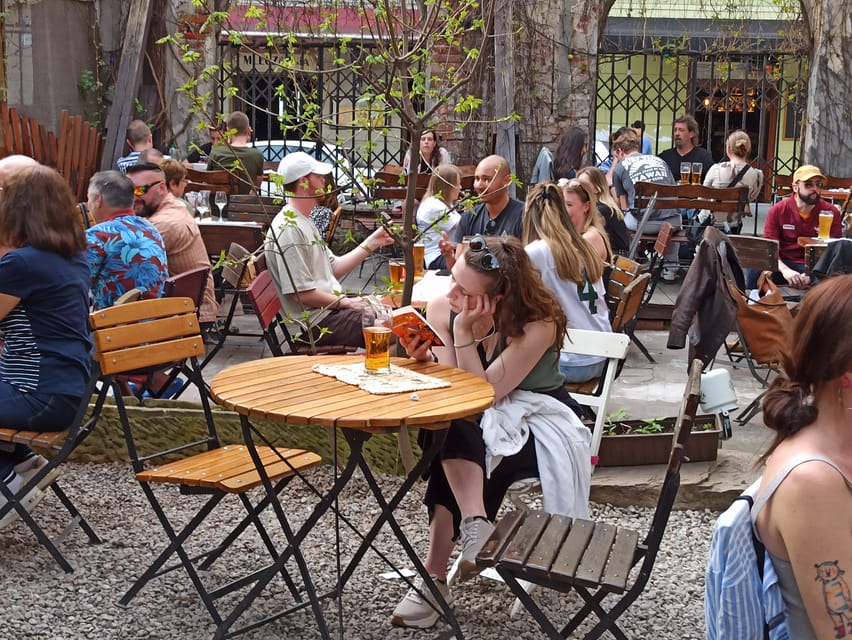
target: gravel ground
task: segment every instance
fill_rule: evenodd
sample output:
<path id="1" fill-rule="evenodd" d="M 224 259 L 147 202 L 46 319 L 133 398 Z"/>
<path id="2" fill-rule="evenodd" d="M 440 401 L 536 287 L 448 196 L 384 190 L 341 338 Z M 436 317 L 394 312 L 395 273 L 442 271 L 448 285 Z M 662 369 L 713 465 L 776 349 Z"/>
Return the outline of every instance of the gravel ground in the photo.
<path id="1" fill-rule="evenodd" d="M 101 545 L 89 546 L 83 533 L 77 528 L 61 547 L 77 571 L 66 575 L 20 521 L 0 532 L 4 568 L 0 591 L 3 608 L 1 637 L 12 639 L 188 639 L 213 637 L 212 621 L 182 569 L 154 579 L 125 609 L 116 604 L 132 581 L 165 545 L 165 535 L 126 464 L 67 464 L 60 482 L 105 542 Z M 709 511 L 674 511 L 649 586 L 622 618 L 622 626 L 633 639 L 704 639 L 703 604 L 704 570 L 715 513 Z M 344 633 L 338 634 L 336 601 L 324 600 L 327 619 L 337 637 L 352 639 L 429 639 L 438 637 L 439 627 L 421 632 L 391 627 L 388 616 L 406 590 L 405 582 L 377 577 L 388 568 L 375 553 L 369 552 L 346 587 L 343 600 Z M 513 599 L 505 585 L 480 577 L 455 587 L 455 611 L 467 639 L 522 639 L 542 638 L 538 626 L 523 609 L 514 620 L 509 615 Z M 302 547 L 320 589 L 332 586 L 336 564 L 334 518 L 327 515 Z M 207 585 L 259 565 L 266 557 L 259 539 L 246 533 L 212 570 L 201 574 Z M 299 612 L 240 636 L 252 639 L 293 639 L 318 637 L 310 612 Z M 426 551 L 426 514 L 420 503 L 423 486 L 416 486 L 396 513 L 415 549 Z M 358 523 L 369 523 L 378 511 L 359 476 L 341 498 L 344 513 Z M 651 510 L 594 505 L 594 517 L 645 532 Z M 285 490 L 285 505 L 292 522 L 299 524 L 309 513 L 316 499 L 298 479 Z M 242 513 L 238 500 L 225 500 L 207 521 L 204 538 L 216 541 L 228 528 L 219 524 L 232 521 Z M 291 597 L 279 579 L 242 618 L 247 621 L 267 615 Z M 51 492 L 33 514 L 52 534 L 60 531 L 59 502 Z M 562 596 L 539 589 L 535 597 L 549 611 L 575 611 L 582 601 L 574 594 Z M 160 492 L 173 517 L 187 514 L 196 497 L 180 496 L 169 486 Z M 379 547 L 398 561 L 404 556 L 386 526 L 379 538 Z M 315 468 L 308 477 L 323 486 L 330 486 L 331 467 Z M 357 545 L 357 538 L 346 528 L 340 533 L 344 556 Z M 400 479 L 388 477 L 379 479 L 389 491 Z"/>

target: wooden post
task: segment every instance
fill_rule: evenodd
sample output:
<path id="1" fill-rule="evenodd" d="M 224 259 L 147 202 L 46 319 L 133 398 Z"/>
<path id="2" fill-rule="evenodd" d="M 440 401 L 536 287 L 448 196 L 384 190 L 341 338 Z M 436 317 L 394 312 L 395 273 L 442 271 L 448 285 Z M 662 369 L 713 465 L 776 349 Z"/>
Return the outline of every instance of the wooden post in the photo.
<path id="1" fill-rule="evenodd" d="M 151 0 L 132 0 L 132 5 L 130 9 L 112 105 L 107 116 L 106 125 L 107 133 L 101 163 L 101 170 L 113 168 L 116 159 L 123 154 L 126 128 L 130 121 L 136 95 L 140 84 L 144 60 L 144 52 L 152 15 Z"/>

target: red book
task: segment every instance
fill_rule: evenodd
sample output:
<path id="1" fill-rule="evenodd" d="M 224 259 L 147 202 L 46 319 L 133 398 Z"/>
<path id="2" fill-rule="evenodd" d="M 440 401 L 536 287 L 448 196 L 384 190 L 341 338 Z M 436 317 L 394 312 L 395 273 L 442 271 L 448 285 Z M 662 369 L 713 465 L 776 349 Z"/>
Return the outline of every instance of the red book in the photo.
<path id="1" fill-rule="evenodd" d="M 433 346 L 445 346 L 445 342 L 434 328 L 418 310 L 411 306 L 406 306 L 392 311 L 393 321 L 392 332 L 398 336 L 408 339 L 414 336 L 419 336 L 422 341 L 431 340 Z"/>

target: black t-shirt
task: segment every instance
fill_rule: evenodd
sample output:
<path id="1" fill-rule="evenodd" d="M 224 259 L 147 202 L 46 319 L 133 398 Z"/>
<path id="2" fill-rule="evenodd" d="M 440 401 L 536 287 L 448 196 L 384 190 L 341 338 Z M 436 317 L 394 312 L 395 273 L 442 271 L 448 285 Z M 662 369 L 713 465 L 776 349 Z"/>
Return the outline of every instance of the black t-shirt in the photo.
<path id="1" fill-rule="evenodd" d="M 680 163 L 685 162 L 695 163 L 698 162 L 702 163 L 701 183 L 703 184 L 704 179 L 711 166 L 715 163 L 711 153 L 703 147 L 694 147 L 690 152 L 685 155 L 680 155 L 676 148 L 671 148 L 659 154 L 659 157 L 665 161 L 676 178 L 680 175 Z"/>
<path id="2" fill-rule="evenodd" d="M 480 234 L 484 236 L 513 236 L 520 239 L 522 235 L 522 224 L 524 208 L 524 203 L 518 200 L 510 198 L 506 206 L 492 222 L 489 216 L 485 203 L 478 203 L 472 211 L 467 211 L 462 214 L 453 239 L 457 242 L 461 242 L 465 236 Z"/>
<path id="3" fill-rule="evenodd" d="M 598 202 L 597 207 L 599 212 L 603 218 L 605 223 L 605 229 L 609 238 L 611 247 L 614 253 L 619 253 L 625 255 L 629 252 L 630 238 L 626 225 L 623 219 L 619 219 L 614 213 L 612 209 L 604 203 Z"/>

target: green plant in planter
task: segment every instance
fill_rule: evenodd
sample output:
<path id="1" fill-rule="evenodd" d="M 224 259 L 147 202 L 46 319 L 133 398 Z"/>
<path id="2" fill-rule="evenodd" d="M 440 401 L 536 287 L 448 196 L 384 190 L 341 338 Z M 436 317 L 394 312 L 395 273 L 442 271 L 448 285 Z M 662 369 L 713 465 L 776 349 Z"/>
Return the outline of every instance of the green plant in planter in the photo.
<path id="1" fill-rule="evenodd" d="M 618 423 L 628 418 L 629 416 L 627 412 L 624 408 L 620 408 L 612 412 L 606 414 L 603 430 L 603 435 L 617 435 L 618 431 Z"/>
<path id="2" fill-rule="evenodd" d="M 661 422 L 665 418 L 650 418 L 641 420 L 642 424 L 634 428 L 631 432 L 638 434 L 656 434 L 666 432 L 666 428 Z"/>

